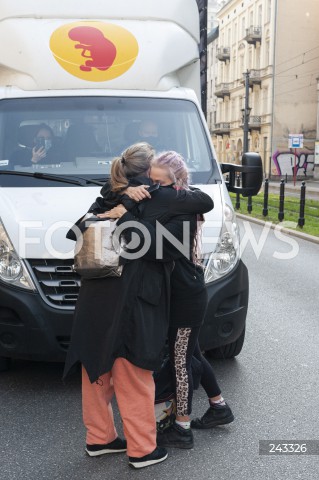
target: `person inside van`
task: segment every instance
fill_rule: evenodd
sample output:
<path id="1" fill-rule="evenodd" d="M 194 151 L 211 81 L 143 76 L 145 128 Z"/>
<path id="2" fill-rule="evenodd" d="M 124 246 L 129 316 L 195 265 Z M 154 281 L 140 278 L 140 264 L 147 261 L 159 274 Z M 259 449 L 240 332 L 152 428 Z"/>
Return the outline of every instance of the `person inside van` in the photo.
<path id="1" fill-rule="evenodd" d="M 151 144 L 155 150 L 159 151 L 164 149 L 164 147 L 161 143 L 161 142 L 158 125 L 155 121 L 148 119 L 150 120 L 145 120 L 140 123 L 138 132 L 139 140 L 140 141 L 145 141 Z"/>
<path id="2" fill-rule="evenodd" d="M 45 124 L 37 125 L 32 142 L 19 139 L 19 147 L 12 154 L 9 158 L 9 162 L 10 168 L 17 166 L 21 166 L 26 167 L 38 164 L 51 164 L 60 162 L 55 144 L 54 134 L 51 128 Z M 20 129 L 24 129 L 23 125 Z"/>

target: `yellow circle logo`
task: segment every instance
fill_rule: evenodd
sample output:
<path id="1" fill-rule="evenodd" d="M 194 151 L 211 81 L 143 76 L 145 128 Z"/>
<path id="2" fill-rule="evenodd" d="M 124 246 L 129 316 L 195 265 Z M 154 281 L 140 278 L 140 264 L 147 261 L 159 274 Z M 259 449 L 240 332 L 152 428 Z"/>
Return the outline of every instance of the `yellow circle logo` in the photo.
<path id="1" fill-rule="evenodd" d="M 138 54 L 138 44 L 134 35 L 124 28 L 117 25 L 94 21 L 76 22 L 64 25 L 53 32 L 50 39 L 50 48 L 56 61 L 69 73 L 84 80 L 98 82 L 114 79 L 127 71 L 134 63 Z"/>

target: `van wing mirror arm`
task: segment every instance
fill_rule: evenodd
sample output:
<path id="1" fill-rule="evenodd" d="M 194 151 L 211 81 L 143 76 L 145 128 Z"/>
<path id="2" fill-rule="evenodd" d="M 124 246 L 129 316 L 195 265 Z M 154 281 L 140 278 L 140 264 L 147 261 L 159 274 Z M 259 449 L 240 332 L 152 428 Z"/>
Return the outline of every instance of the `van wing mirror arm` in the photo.
<path id="1" fill-rule="evenodd" d="M 244 196 L 252 196 L 257 195 L 261 187 L 263 179 L 263 171 L 261 158 L 259 154 L 246 152 L 243 156 L 243 165 L 224 163 L 221 164 L 221 170 L 223 174 L 228 173 L 228 178 L 225 183 L 228 191 L 241 194 Z M 240 174 L 241 180 L 241 187 L 237 183 L 237 175 Z"/>

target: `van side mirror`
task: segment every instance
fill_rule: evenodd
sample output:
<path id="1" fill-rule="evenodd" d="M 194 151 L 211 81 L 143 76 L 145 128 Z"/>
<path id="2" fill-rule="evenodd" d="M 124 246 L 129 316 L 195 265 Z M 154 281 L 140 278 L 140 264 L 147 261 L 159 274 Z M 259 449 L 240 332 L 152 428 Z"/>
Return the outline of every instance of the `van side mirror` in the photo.
<path id="1" fill-rule="evenodd" d="M 244 197 L 257 195 L 262 185 L 263 177 L 262 161 L 260 155 L 254 152 L 248 152 L 243 154 L 242 159 L 242 165 L 231 164 L 225 163 L 221 164 L 222 173 L 228 173 L 229 177 L 226 183 L 227 188 L 230 192 L 239 193 Z M 241 174 L 241 186 L 236 186 L 236 180 L 237 174 Z"/>

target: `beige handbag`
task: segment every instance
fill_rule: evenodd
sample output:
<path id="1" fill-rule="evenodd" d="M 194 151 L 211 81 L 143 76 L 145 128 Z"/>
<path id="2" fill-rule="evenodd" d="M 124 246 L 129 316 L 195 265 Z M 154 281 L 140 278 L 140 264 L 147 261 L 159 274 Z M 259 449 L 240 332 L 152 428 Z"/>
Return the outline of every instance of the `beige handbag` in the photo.
<path id="1" fill-rule="evenodd" d="M 85 224 L 85 228 L 82 234 L 78 235 L 75 247 L 74 265 L 73 268 L 81 277 L 91 279 L 105 277 L 121 277 L 123 266 L 119 265 L 121 248 L 118 241 L 114 243 L 114 231 L 118 222 L 106 219 L 101 219 L 90 213 L 84 216 L 81 222 L 81 225 Z M 115 245 L 119 246 L 116 250 Z"/>

